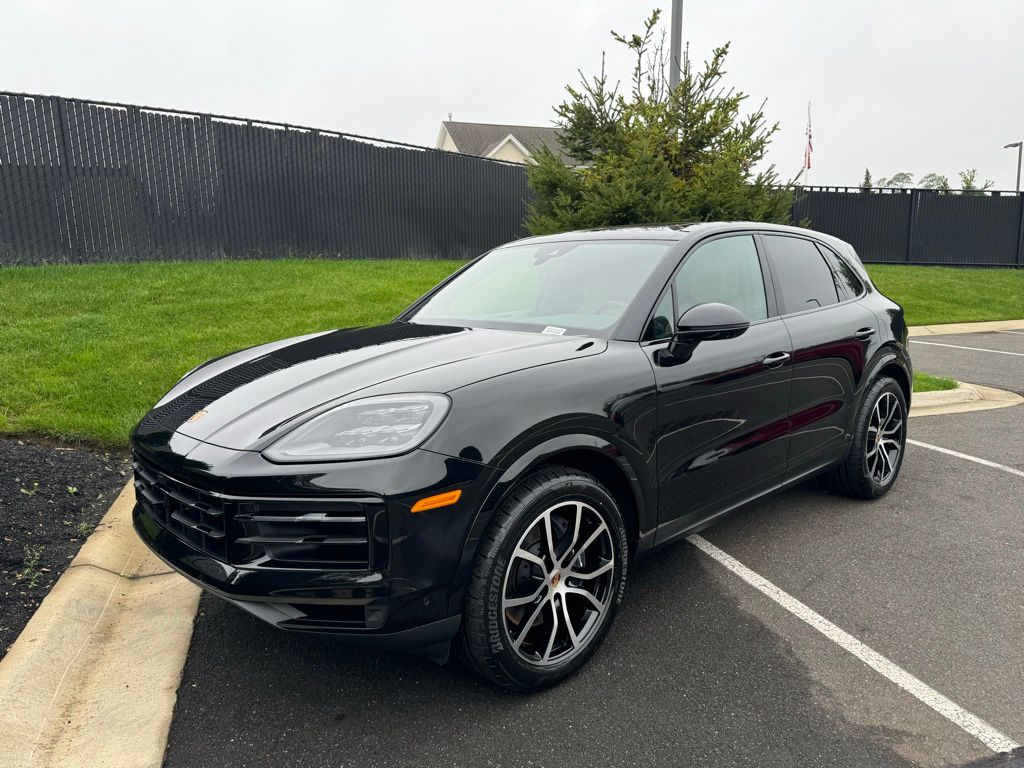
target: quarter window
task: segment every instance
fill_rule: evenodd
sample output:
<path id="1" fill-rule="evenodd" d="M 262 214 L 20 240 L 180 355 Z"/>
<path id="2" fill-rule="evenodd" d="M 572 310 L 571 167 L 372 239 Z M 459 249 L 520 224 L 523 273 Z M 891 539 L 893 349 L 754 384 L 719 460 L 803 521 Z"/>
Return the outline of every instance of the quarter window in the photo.
<path id="1" fill-rule="evenodd" d="M 784 313 L 794 313 L 835 304 L 839 300 L 832 271 L 813 242 L 796 237 L 764 235 L 778 293 L 780 297 Z"/>
<path id="2" fill-rule="evenodd" d="M 766 319 L 768 315 L 764 282 L 755 244 L 751 235 L 718 238 L 700 246 L 686 258 L 674 281 L 679 316 L 698 304 L 713 302 L 727 304 L 743 312 L 751 322 Z"/>
<path id="3" fill-rule="evenodd" d="M 863 284 L 856 272 L 846 260 L 828 248 L 818 244 L 819 249 L 831 266 L 834 274 L 836 286 L 840 301 L 845 301 L 859 296 L 864 290 Z"/>
<path id="4" fill-rule="evenodd" d="M 656 340 L 670 337 L 674 330 L 673 303 L 671 290 L 669 287 L 664 293 L 656 308 L 644 334 L 644 341 Z"/>

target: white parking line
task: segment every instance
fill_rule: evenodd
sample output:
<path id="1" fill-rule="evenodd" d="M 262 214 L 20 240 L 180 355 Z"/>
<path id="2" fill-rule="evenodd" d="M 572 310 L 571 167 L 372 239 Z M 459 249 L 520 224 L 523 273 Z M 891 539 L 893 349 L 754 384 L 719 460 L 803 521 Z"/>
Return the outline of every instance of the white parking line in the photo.
<path id="1" fill-rule="evenodd" d="M 1010 330 L 999 330 L 995 332 L 1012 334 L 1017 335 L 1024 335 L 1024 331 Z"/>
<path id="2" fill-rule="evenodd" d="M 1024 471 L 1000 464 L 991 461 L 938 446 L 933 445 L 908 438 L 906 442 L 910 444 L 925 448 L 990 467 L 995 468 L 1024 478 Z"/>
<path id="3" fill-rule="evenodd" d="M 1000 354 L 1024 357 L 1024 353 L 971 347 L 941 343 L 921 341 L 914 339 L 910 339 L 910 343 L 953 348 L 974 351 L 979 351 Z"/>
<path id="4" fill-rule="evenodd" d="M 829 621 L 800 601 L 744 565 L 699 535 L 694 534 L 687 537 L 688 541 L 753 587 L 796 616 L 898 686 L 983 743 L 994 752 L 1011 752 L 1020 745 L 984 721 L 967 711 L 888 659 Z"/>

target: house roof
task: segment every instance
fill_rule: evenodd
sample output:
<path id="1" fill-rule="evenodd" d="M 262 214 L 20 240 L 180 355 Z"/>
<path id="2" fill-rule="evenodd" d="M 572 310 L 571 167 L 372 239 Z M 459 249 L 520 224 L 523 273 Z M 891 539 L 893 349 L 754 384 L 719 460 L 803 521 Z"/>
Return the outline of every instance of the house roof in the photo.
<path id="1" fill-rule="evenodd" d="M 451 121 L 443 121 L 443 126 L 461 153 L 486 157 L 503 143 L 509 135 L 530 151 L 542 144 L 564 160 L 566 155 L 559 142 L 557 130 L 553 127 L 478 123 Z"/>

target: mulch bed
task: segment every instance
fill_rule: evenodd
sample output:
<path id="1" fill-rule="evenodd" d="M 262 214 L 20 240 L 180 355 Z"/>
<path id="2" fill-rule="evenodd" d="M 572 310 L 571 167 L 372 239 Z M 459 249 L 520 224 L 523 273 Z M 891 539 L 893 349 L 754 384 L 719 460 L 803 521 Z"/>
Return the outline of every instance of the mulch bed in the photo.
<path id="1" fill-rule="evenodd" d="M 127 452 L 74 447 L 0 436 L 0 659 L 4 656 L 41 602 L 130 477 L 130 463 Z"/>

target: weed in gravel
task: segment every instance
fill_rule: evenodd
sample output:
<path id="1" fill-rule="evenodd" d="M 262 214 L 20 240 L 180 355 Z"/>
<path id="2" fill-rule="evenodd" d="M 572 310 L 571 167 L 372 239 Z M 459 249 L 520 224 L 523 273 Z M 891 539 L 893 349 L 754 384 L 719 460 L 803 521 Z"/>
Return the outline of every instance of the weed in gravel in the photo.
<path id="1" fill-rule="evenodd" d="M 38 585 L 44 574 L 49 569 L 40 569 L 39 564 L 45 545 L 26 544 L 23 546 L 24 562 L 24 566 L 22 570 L 18 571 L 15 575 L 19 581 L 24 581 L 29 589 L 33 589 Z"/>
<path id="2" fill-rule="evenodd" d="M 70 495 L 74 495 L 77 494 L 78 490 L 76 486 L 67 486 L 67 491 Z"/>
<path id="3" fill-rule="evenodd" d="M 23 487 L 20 488 L 20 492 L 25 495 L 30 497 L 34 496 L 38 492 L 39 486 L 39 482 L 33 482 L 31 489 Z"/>
<path id="4" fill-rule="evenodd" d="M 86 520 L 81 520 L 73 524 L 71 520 L 62 520 L 62 524 L 72 530 L 71 540 L 84 539 L 95 530 L 95 525 Z"/>

